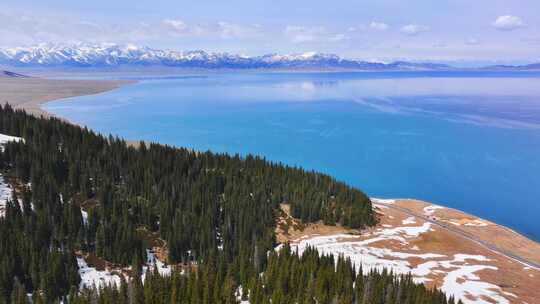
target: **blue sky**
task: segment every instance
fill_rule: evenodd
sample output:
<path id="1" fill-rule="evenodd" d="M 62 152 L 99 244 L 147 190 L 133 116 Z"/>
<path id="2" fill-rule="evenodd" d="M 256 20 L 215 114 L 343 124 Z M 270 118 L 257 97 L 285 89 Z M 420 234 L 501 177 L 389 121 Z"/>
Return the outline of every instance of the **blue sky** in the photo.
<path id="1" fill-rule="evenodd" d="M 493 61 L 506 62 L 523 62 L 540 61 L 540 1 L 536 0 L 352 0 L 319 1 L 291 0 L 256 1 L 234 0 L 225 1 L 115 0 L 69 1 L 65 0 L 9 0 L 0 2 L 0 46 L 17 46 L 48 42 L 63 43 L 89 42 L 94 43 L 108 42 L 124 44 L 129 43 L 153 47 L 185 50 L 198 49 L 254 55 L 269 53 L 298 53 L 312 51 L 332 53 L 351 58 L 386 61 L 401 59 L 420 60 L 483 62 Z"/>

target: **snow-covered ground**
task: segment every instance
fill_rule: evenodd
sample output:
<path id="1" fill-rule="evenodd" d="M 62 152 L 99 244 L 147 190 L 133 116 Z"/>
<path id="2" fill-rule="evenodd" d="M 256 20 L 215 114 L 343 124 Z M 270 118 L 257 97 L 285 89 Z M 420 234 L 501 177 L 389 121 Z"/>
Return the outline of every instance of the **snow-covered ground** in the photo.
<path id="1" fill-rule="evenodd" d="M 374 203 L 390 204 L 394 204 L 395 202 L 395 200 L 393 199 L 387 199 L 373 198 L 373 197 L 369 199 Z"/>
<path id="2" fill-rule="evenodd" d="M 481 220 L 477 219 L 470 221 L 464 224 L 466 226 L 483 227 L 487 226 L 489 225 L 485 222 Z"/>
<path id="3" fill-rule="evenodd" d="M 416 221 L 415 217 L 409 217 L 401 222 L 403 223 L 401 224 L 406 225 L 415 224 L 416 222 Z"/>
<path id="4" fill-rule="evenodd" d="M 77 257 L 77 260 L 79 268 L 79 273 L 81 277 L 80 289 L 85 288 L 91 288 L 95 285 L 98 289 L 101 287 L 115 284 L 116 286 L 120 286 L 121 275 L 124 275 L 125 279 L 129 281 L 129 277 L 123 272 L 131 268 L 112 270 L 109 269 L 100 271 L 95 268 L 88 265 L 83 257 Z M 156 267 L 159 273 L 164 276 L 170 276 L 173 268 L 169 265 L 166 265 L 157 259 L 151 250 L 147 249 L 147 263 L 142 268 L 141 280 L 144 283 L 145 278 L 148 271 L 153 271 L 154 267 Z"/>
<path id="5" fill-rule="evenodd" d="M 0 145 L 10 141 L 23 141 L 24 143 L 24 139 L 20 137 L 10 136 L 11 135 L 0 134 Z"/>
<path id="6" fill-rule="evenodd" d="M 444 209 L 444 207 L 435 205 L 432 205 L 428 206 L 423 209 L 424 213 L 424 215 L 428 216 L 432 216 L 438 208 L 439 209 Z"/>
<path id="7" fill-rule="evenodd" d="M 154 267 L 156 267 L 161 276 L 170 276 L 172 271 L 172 269 L 170 265 L 166 265 L 158 259 L 155 256 L 154 252 L 151 250 L 147 249 L 147 262 L 145 267 L 144 265 L 142 271 L 141 280 L 144 282 L 146 275 L 147 271 L 153 271 Z"/>
<path id="8" fill-rule="evenodd" d="M 242 300 L 244 294 L 243 287 L 240 285 L 237 289 L 235 293 L 236 298 L 238 302 L 238 303 L 243 304 L 250 304 L 249 300 Z M 249 296 L 249 292 L 248 295 L 246 296 Z"/>
<path id="9" fill-rule="evenodd" d="M 443 221 L 451 224 L 457 226 L 461 226 L 480 227 L 484 227 L 488 226 L 488 223 L 479 219 L 468 220 L 468 219 L 453 219 L 445 220 L 447 219 L 443 220 Z"/>
<path id="10" fill-rule="evenodd" d="M 467 220 L 467 219 L 463 220 L 457 219 L 452 219 L 448 220 L 442 220 L 456 226 L 462 226 L 483 227 L 488 226 L 488 223 L 480 219 Z M 434 217 L 434 215 L 437 210 L 442 210 L 447 208 L 441 206 L 435 205 L 429 205 L 425 207 L 424 206 L 423 211 L 424 215 L 428 217 Z"/>
<path id="11" fill-rule="evenodd" d="M 362 266 L 363 271 L 368 272 L 374 269 L 381 271 L 385 268 L 392 269 L 396 272 L 404 274 L 412 272 L 414 268 L 410 264 L 406 259 L 411 258 L 429 259 L 446 257 L 444 255 L 428 253 L 424 254 L 411 253 L 394 251 L 390 249 L 371 246 L 374 243 L 386 240 L 396 240 L 403 244 L 407 242 L 407 238 L 412 238 L 426 228 L 429 229 L 429 225 L 426 227 L 400 227 L 389 229 L 380 229 L 373 234 L 370 238 L 364 239 L 360 236 L 356 236 L 344 234 L 325 236 L 317 236 L 310 238 L 305 238 L 291 244 L 292 249 L 297 249 L 301 253 L 308 247 L 315 247 L 322 254 L 334 254 L 335 256 L 342 255 L 349 258 L 358 268 Z M 423 282 L 429 279 L 422 276 L 428 275 L 422 272 L 413 279 L 418 282 Z M 410 231 L 406 228 L 416 228 Z"/>
<path id="12" fill-rule="evenodd" d="M 392 269 L 394 273 L 403 274 L 411 273 L 415 281 L 421 283 L 433 281 L 434 278 L 439 278 L 442 282 L 441 289 L 448 294 L 460 299 L 466 304 L 491 303 L 484 300 L 489 299 L 497 303 L 505 304 L 509 302 L 500 288 L 496 285 L 481 281 L 476 273 L 482 270 L 497 270 L 497 267 L 489 265 L 489 259 L 484 256 L 478 255 L 455 254 L 450 256 L 437 253 L 420 253 L 411 251 L 418 251 L 418 246 L 409 246 L 411 242 L 423 234 L 432 231 L 431 223 L 426 222 L 421 225 L 410 226 L 417 222 L 414 218 L 408 218 L 402 221 L 403 226 L 388 228 L 384 227 L 363 235 L 338 234 L 321 236 L 317 235 L 299 238 L 291 243 L 291 247 L 301 253 L 308 247 L 314 247 L 322 254 L 342 255 L 350 259 L 358 268 L 362 267 L 364 274 L 372 270 Z M 381 241 L 398 241 L 403 251 L 390 249 L 389 246 L 380 246 Z M 431 215 L 438 206 L 431 206 L 423 211 Z M 374 244 L 379 242 L 379 248 Z"/>
<path id="13" fill-rule="evenodd" d="M 80 289 L 87 288 L 97 287 L 98 288 L 111 285 L 115 285 L 119 287 L 121 279 L 119 275 L 115 274 L 110 271 L 98 271 L 96 268 L 88 266 L 88 265 L 84 259 L 80 257 L 77 257 L 77 261 L 79 268 L 79 273 L 81 278 L 81 282 L 79 286 Z"/>
<path id="14" fill-rule="evenodd" d="M 0 173 L 0 217 L 6 216 L 5 215 L 5 211 L 6 205 L 8 200 L 12 198 L 12 190 L 10 185 L 5 182 L 4 178 Z"/>
<path id="15" fill-rule="evenodd" d="M 0 217 L 5 216 L 5 211 L 7 200 L 12 199 L 12 190 L 10 185 L 6 183 L 2 175 L 0 173 Z M 23 138 L 6 135 L 4 134 L 0 134 L 0 152 L 4 152 L 4 146 L 7 142 L 14 141 L 21 141 L 25 142 Z"/>
<path id="16" fill-rule="evenodd" d="M 88 223 L 88 213 L 81 208 L 81 214 L 84 226 L 85 225 L 89 224 Z"/>
<path id="17" fill-rule="evenodd" d="M 24 140 L 23 138 L 11 136 L 3 134 L 0 134 L 0 151 L 4 152 L 4 146 L 7 142 L 14 141 L 20 141 L 24 142 Z"/>

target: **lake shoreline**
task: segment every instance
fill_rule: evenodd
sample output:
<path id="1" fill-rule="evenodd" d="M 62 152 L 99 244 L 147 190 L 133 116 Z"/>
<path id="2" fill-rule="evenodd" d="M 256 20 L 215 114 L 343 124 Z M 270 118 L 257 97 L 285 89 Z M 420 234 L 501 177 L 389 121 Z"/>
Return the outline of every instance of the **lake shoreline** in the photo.
<path id="1" fill-rule="evenodd" d="M 0 90 L 0 100 L 3 102 L 8 102 L 15 108 L 25 110 L 29 113 L 36 116 L 51 117 L 55 117 L 76 125 L 81 125 L 77 123 L 49 112 L 42 108 L 43 105 L 49 102 L 61 99 L 79 96 L 94 95 L 116 89 L 126 85 L 132 84 L 138 82 L 131 80 L 64 80 L 37 78 L 0 78 L 0 89 L 5 87 L 12 86 L 10 90 Z M 517 231 L 506 226 L 495 223 L 494 224 L 511 232 L 515 233 L 517 237 L 525 239 L 538 244 L 536 241 Z M 137 146 L 140 142 L 130 138 L 127 142 L 130 145 Z M 484 221 L 488 221 L 479 217 L 457 210 L 463 213 Z M 51 94 L 50 90 L 57 90 Z M 10 102 L 10 100 L 14 100 L 17 102 Z"/>
<path id="2" fill-rule="evenodd" d="M 15 109 L 23 109 L 28 113 L 37 117 L 43 117 L 47 118 L 54 117 L 78 126 L 84 127 L 84 125 L 57 115 L 46 110 L 42 107 L 47 103 L 67 98 L 94 95 L 117 89 L 123 86 L 137 83 L 137 81 L 131 80 L 84 80 L 62 79 L 51 79 L 34 77 L 26 78 L 8 78 L 2 77 L 0 80 L 0 100 L 2 104 L 8 103 Z M 132 140 L 126 140 L 127 144 L 138 147 L 141 142 Z"/>
<path id="3" fill-rule="evenodd" d="M 34 116 L 55 117 L 65 120 L 65 118 L 55 115 L 45 110 L 42 106 L 49 102 L 66 98 L 98 94 L 119 88 L 125 85 L 136 83 L 136 81 L 128 80 L 88 80 L 33 78 L 35 77 L 23 78 L 12 78 L 2 77 L 0 80 L 0 101 L 3 103 L 8 103 L 16 109 L 23 109 Z M 75 124 L 77 123 L 69 122 Z"/>

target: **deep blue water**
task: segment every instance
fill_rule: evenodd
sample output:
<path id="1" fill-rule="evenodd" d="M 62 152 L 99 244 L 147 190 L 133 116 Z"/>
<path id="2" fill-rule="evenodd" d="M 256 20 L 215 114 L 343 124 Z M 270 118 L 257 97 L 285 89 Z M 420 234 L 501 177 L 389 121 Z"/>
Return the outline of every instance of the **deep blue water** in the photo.
<path id="1" fill-rule="evenodd" d="M 511 227 L 540 241 L 540 73 L 462 73 L 359 73 L 259 74 L 253 73 L 211 74 L 195 77 L 142 78 L 141 82 L 102 94 L 54 101 L 46 105 L 47 110 L 104 133 L 113 133 L 129 139 L 139 139 L 220 152 L 259 154 L 269 159 L 328 173 L 377 197 L 418 198 L 460 209 Z"/>

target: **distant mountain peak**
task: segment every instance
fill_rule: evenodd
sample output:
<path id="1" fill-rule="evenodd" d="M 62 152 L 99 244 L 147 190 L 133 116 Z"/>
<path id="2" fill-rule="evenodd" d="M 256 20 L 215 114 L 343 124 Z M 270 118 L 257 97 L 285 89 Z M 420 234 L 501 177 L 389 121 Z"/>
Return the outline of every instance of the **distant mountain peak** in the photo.
<path id="1" fill-rule="evenodd" d="M 212 53 L 201 50 L 187 51 L 162 50 L 139 46 L 132 44 L 120 45 L 112 43 L 96 44 L 77 44 L 69 45 L 45 43 L 30 47 L 0 48 L 0 64 L 8 66 L 51 67 L 104 67 L 127 66 L 166 66 L 190 68 L 227 69 L 333 69 L 366 70 L 446 70 L 453 68 L 446 65 L 430 63 L 414 63 L 401 61 L 392 63 L 369 62 L 342 58 L 334 54 L 327 54 L 315 52 L 309 52 L 297 54 L 269 54 L 261 56 L 253 56 L 237 55 L 226 53 Z"/>

